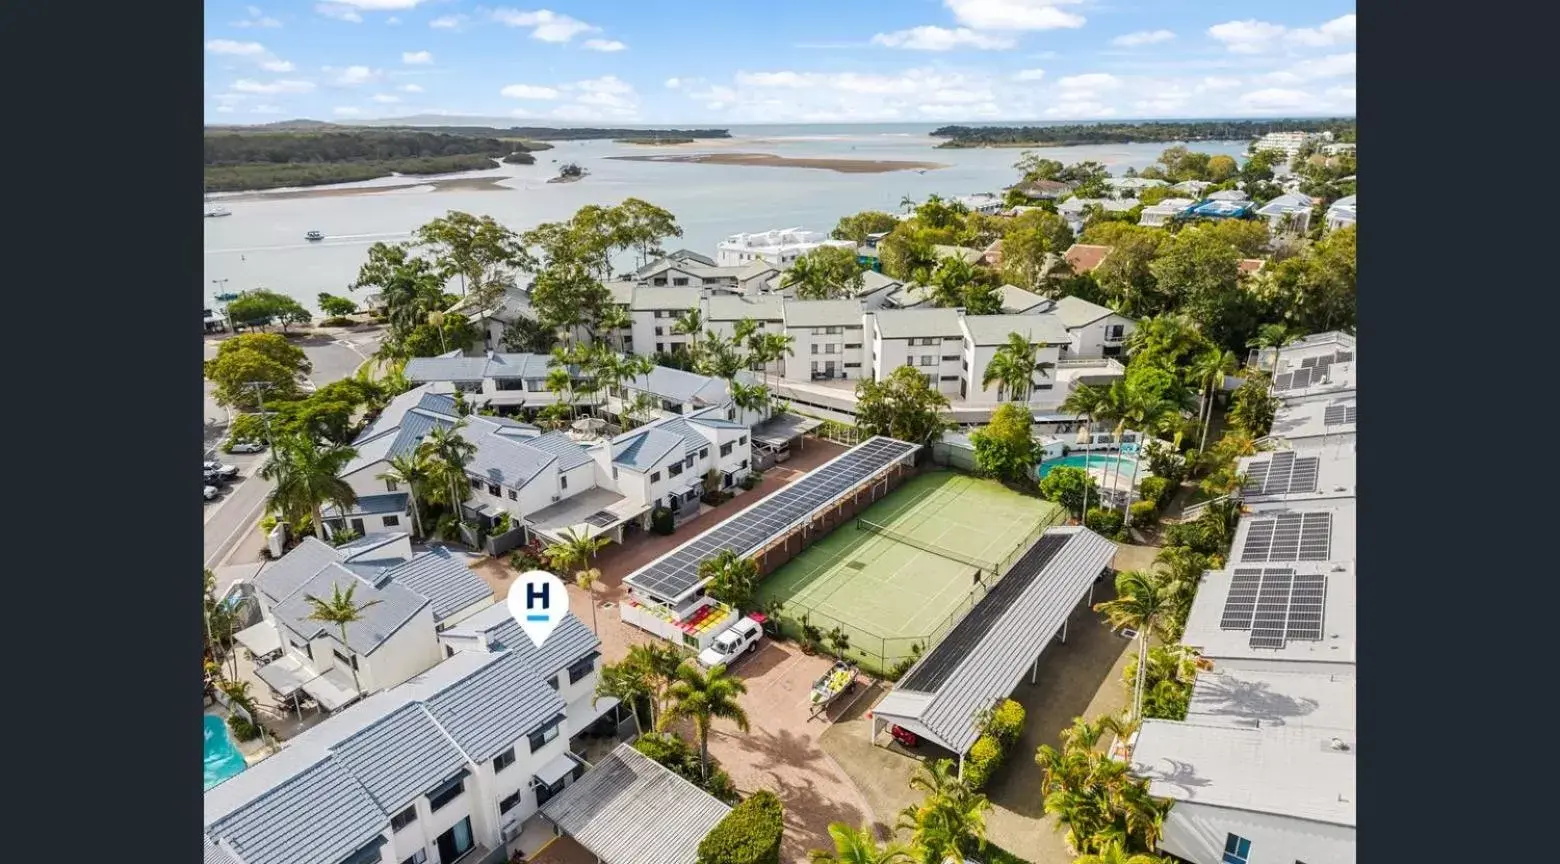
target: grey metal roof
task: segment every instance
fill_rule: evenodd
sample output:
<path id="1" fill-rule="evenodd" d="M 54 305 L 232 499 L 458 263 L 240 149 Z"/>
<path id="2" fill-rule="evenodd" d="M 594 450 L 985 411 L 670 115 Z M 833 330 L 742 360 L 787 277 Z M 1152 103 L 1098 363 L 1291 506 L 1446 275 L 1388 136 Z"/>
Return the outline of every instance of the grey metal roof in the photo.
<path id="1" fill-rule="evenodd" d="M 558 466 L 560 470 L 569 470 L 592 461 L 582 446 L 561 432 L 553 431 L 538 436 L 525 439 L 527 445 L 550 453 L 558 458 Z"/>
<path id="2" fill-rule="evenodd" d="M 400 514 L 408 511 L 409 493 L 397 492 L 360 496 L 352 507 L 347 508 L 345 512 L 356 515 Z M 339 515 L 340 511 L 333 502 L 322 506 L 322 514 L 328 519 Z"/>
<path id="3" fill-rule="evenodd" d="M 342 764 L 386 813 L 394 813 L 437 784 L 451 777 L 464 767 L 466 759 L 450 740 L 444 736 L 420 704 L 415 702 L 407 704 L 332 747 L 333 758 Z M 394 752 L 394 759 L 385 757 Z"/>
<path id="4" fill-rule="evenodd" d="M 208 826 L 208 836 L 223 838 L 247 864 L 335 864 L 383 832 L 388 818 L 365 789 L 342 765 L 325 757 L 271 790 L 255 801 Z"/>
<path id="5" fill-rule="evenodd" d="M 695 864 L 699 843 L 731 809 L 727 805 L 625 744 L 621 744 L 592 769 L 543 806 L 541 813 L 606 864 Z"/>
<path id="6" fill-rule="evenodd" d="M 1315 204 L 1314 200 L 1309 196 L 1297 192 L 1283 194 L 1270 200 L 1256 211 L 1259 215 L 1278 215 L 1300 211 L 1307 211 Z"/>
<path id="7" fill-rule="evenodd" d="M 866 296 L 886 289 L 895 288 L 903 284 L 903 282 L 873 270 L 865 270 L 863 274 L 863 286 L 857 296 Z"/>
<path id="8" fill-rule="evenodd" d="M 1111 309 L 1074 296 L 1068 296 L 1057 299 L 1052 312 L 1068 329 L 1084 326 L 1115 313 Z"/>
<path id="9" fill-rule="evenodd" d="M 514 488 L 521 488 L 559 458 L 547 449 L 535 446 L 530 439 L 517 437 L 512 430 L 479 416 L 468 418 L 468 425 L 461 435 L 476 446 L 474 457 L 466 466 L 467 473 L 491 483 Z"/>
<path id="10" fill-rule="evenodd" d="M 884 310 L 874 313 L 878 331 L 883 339 L 926 338 L 962 338 L 963 334 L 959 324 L 961 316 L 957 310 L 949 308 Z"/>
<path id="11" fill-rule="evenodd" d="M 253 580 L 257 589 L 265 593 L 274 604 L 290 596 L 331 564 L 345 560 L 345 555 L 312 535 L 302 539 L 298 545 L 268 567 L 262 568 Z"/>
<path id="12" fill-rule="evenodd" d="M 444 394 L 435 393 L 430 385 L 423 385 L 396 396 L 386 406 L 379 416 L 362 431 L 354 441 L 354 446 L 377 437 L 386 431 L 400 426 L 405 416 L 412 411 L 418 410 L 455 417 L 454 397 Z"/>
<path id="13" fill-rule="evenodd" d="M 421 357 L 408 360 L 404 371 L 407 378 L 413 382 L 476 381 L 488 378 L 544 379 L 550 371 L 550 355 L 523 353 L 489 353 L 478 357 Z M 570 366 L 571 373 L 578 375 L 578 368 Z"/>
<path id="14" fill-rule="evenodd" d="M 492 589 L 477 573 L 443 547 L 435 547 L 405 563 L 385 571 L 380 576 L 381 581 L 391 581 L 427 598 L 432 603 L 434 619 L 437 621 L 492 596 Z"/>
<path id="15" fill-rule="evenodd" d="M 327 600 L 332 596 L 333 588 L 339 586 L 343 592 L 352 586 L 356 586 L 353 599 L 358 604 L 379 601 L 362 610 L 362 619 L 348 625 L 346 629 L 347 647 L 359 654 L 370 654 L 430 603 L 429 599 L 398 583 L 390 582 L 377 586 L 338 563 L 331 563 L 296 592 L 272 608 L 272 614 L 280 622 L 306 638 L 315 638 L 322 634 L 340 638 L 340 627 L 309 619 L 313 607 L 307 601 L 308 595 Z"/>
<path id="16" fill-rule="evenodd" d="M 701 288 L 694 286 L 641 286 L 636 286 L 630 306 L 632 311 L 655 310 L 686 310 L 698 307 L 702 294 Z"/>
<path id="17" fill-rule="evenodd" d="M 666 400 L 682 404 L 693 402 L 703 402 L 707 404 L 716 404 L 725 400 L 727 393 L 725 382 L 721 379 L 657 365 L 648 374 L 638 376 L 625 382 L 626 387 L 658 396 Z"/>
<path id="18" fill-rule="evenodd" d="M 862 326 L 862 306 L 859 300 L 851 299 L 829 300 L 797 300 L 787 299 L 784 304 L 784 318 L 786 327 Z"/>
<path id="19" fill-rule="evenodd" d="M 680 456 L 685 456 L 687 442 L 684 436 L 652 426 L 633 430 L 621 436 L 612 442 L 614 463 L 637 470 L 647 470 L 659 463 L 670 453 L 676 453 Z"/>
<path id="20" fill-rule="evenodd" d="M 984 315 L 980 316 L 964 316 L 963 323 L 975 345 L 987 346 L 1006 344 L 1010 333 L 1019 333 L 1033 344 L 1060 345 L 1071 341 L 1062 320 L 1050 315 Z"/>
<path id="21" fill-rule="evenodd" d="M 239 864 L 235 860 L 208 838 L 203 837 L 203 864 Z"/>
<path id="22" fill-rule="evenodd" d="M 477 762 L 487 761 L 512 744 L 564 712 L 566 704 L 560 695 L 548 686 L 519 654 L 507 652 L 467 678 L 426 700 L 427 709 L 465 754 Z"/>
<path id="23" fill-rule="evenodd" d="M 758 321 L 780 321 L 782 317 L 782 298 L 774 295 L 763 295 L 751 297 L 738 295 L 714 294 L 705 299 L 708 319 L 712 321 L 736 321 L 745 318 L 751 318 Z"/>
<path id="24" fill-rule="evenodd" d="M 1002 296 L 1002 309 L 1012 314 L 1027 313 L 1047 303 L 1047 298 L 1010 284 L 1004 284 L 998 289 Z"/>
<path id="25" fill-rule="evenodd" d="M 955 662 L 936 689 L 927 692 L 898 687 L 873 708 L 877 716 L 905 717 L 918 723 L 954 752 L 966 752 L 978 737 L 977 714 L 998 700 L 1009 696 L 1050 640 L 1057 633 L 1117 551 L 1114 543 L 1086 529 L 1077 526 L 1050 528 L 1041 537 L 1067 536 L 1067 542 L 1047 561 L 1026 588 L 992 619 L 975 644 L 964 646 L 941 644 L 925 655 L 900 681 L 914 682 L 917 671 L 935 662 Z M 964 652 L 940 661 L 941 651 Z M 1023 558 L 1005 578 L 1013 578 Z"/>
<path id="26" fill-rule="evenodd" d="M 473 615 L 441 634 L 459 639 L 477 639 L 489 652 L 508 651 L 516 654 L 544 678 L 554 676 L 582 658 L 598 651 L 601 645 L 600 639 L 578 618 L 571 613 L 566 615 L 541 646 L 537 647 L 524 633 L 505 604 L 497 604 Z"/>
<path id="27" fill-rule="evenodd" d="M 1356 727 L 1356 677 L 1351 674 L 1324 674 L 1290 671 L 1248 669 L 1222 666 L 1210 671 L 1200 671 L 1193 686 L 1186 722 L 1234 728 L 1300 727 L 1331 730 L 1351 736 Z"/>

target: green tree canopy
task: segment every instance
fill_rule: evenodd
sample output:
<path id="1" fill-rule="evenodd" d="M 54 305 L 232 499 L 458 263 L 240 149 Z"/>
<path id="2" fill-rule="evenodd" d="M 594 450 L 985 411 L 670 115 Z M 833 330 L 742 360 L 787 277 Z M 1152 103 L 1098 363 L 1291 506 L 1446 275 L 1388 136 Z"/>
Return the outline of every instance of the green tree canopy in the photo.
<path id="1" fill-rule="evenodd" d="M 954 425 L 942 414 L 949 406 L 948 398 L 942 394 L 914 367 L 900 366 L 894 370 L 886 381 L 880 382 L 872 378 L 861 379 L 856 388 L 858 426 L 871 435 L 883 435 L 928 446 Z"/>
<path id="2" fill-rule="evenodd" d="M 1032 418 L 1029 411 L 1012 402 L 1006 402 L 998 407 L 988 424 L 972 433 L 971 438 L 974 445 L 976 465 L 981 471 L 1010 483 L 1032 485 L 1034 468 L 1039 463 L 1040 445 L 1032 436 Z"/>
<path id="3" fill-rule="evenodd" d="M 761 789 L 738 804 L 716 824 L 699 844 L 697 859 L 698 864 L 779 864 L 784 825 L 782 804 L 775 793 Z"/>
<path id="4" fill-rule="evenodd" d="M 860 245 L 866 242 L 870 234 L 891 232 L 901 221 L 891 213 L 869 210 L 846 216 L 841 218 L 831 233 L 831 238 L 839 240 L 849 240 Z"/>
<path id="5" fill-rule="evenodd" d="M 792 266 L 781 275 L 781 287 L 795 287 L 797 299 L 833 299 L 857 295 L 864 286 L 864 272 L 853 249 L 831 246 L 820 246 L 798 257 Z"/>
<path id="6" fill-rule="evenodd" d="M 278 334 L 249 333 L 234 336 L 219 343 L 216 357 L 203 364 L 203 375 L 214 383 L 214 397 L 219 404 L 244 410 L 254 410 L 261 398 L 279 402 L 296 398 L 299 393 L 298 379 L 313 368 L 302 350 Z M 249 384 L 257 382 L 264 385 L 262 394 L 257 394 Z"/>
<path id="7" fill-rule="evenodd" d="M 1082 468 L 1062 465 L 1050 468 L 1039 484 L 1039 492 L 1041 497 L 1065 507 L 1073 516 L 1081 518 L 1086 501 L 1095 505 L 1100 499 L 1093 478 Z"/>
<path id="8" fill-rule="evenodd" d="M 280 323 L 284 331 L 292 324 L 306 324 L 312 319 L 307 310 L 295 299 L 267 289 L 259 288 L 241 293 L 239 297 L 228 304 L 226 311 L 231 321 L 237 325 L 261 326 L 273 323 Z"/>
<path id="9" fill-rule="evenodd" d="M 332 317 L 343 317 L 353 314 L 357 308 L 358 303 L 350 298 L 333 295 L 322 291 L 317 298 L 317 304 L 325 315 Z"/>

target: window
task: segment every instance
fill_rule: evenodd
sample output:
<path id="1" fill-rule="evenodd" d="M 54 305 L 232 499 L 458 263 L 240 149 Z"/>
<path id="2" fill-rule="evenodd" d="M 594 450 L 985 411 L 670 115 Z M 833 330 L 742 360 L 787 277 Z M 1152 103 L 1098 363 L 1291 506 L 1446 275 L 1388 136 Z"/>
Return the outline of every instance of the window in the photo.
<path id="1" fill-rule="evenodd" d="M 686 277 L 677 277 L 672 279 L 672 284 L 675 286 L 687 286 L 690 280 Z"/>
<path id="2" fill-rule="evenodd" d="M 814 343 L 811 345 L 811 349 L 810 353 L 816 354 L 820 353 L 820 347 L 818 343 Z"/>
<path id="3" fill-rule="evenodd" d="M 403 861 L 402 864 L 425 864 L 427 857 L 424 849 L 418 849 L 413 855 Z"/>
<path id="4" fill-rule="evenodd" d="M 667 467 L 668 477 L 674 477 L 679 476 L 683 471 L 683 467 L 682 463 L 675 463 Z"/>
<path id="5" fill-rule="evenodd" d="M 844 363 L 844 368 L 861 368 L 861 363 L 857 362 L 848 362 Z"/>
<path id="6" fill-rule="evenodd" d="M 650 476 L 650 481 L 653 483 L 659 482 L 661 480 L 661 476 L 659 472 L 652 472 Z"/>
<path id="7" fill-rule="evenodd" d="M 656 344 L 655 353 L 665 353 L 664 343 L 658 343 Z"/>
<path id="8" fill-rule="evenodd" d="M 535 753 L 558 736 L 559 725 L 556 721 L 543 728 L 532 733 L 528 737 L 531 752 Z"/>
<path id="9" fill-rule="evenodd" d="M 699 460 L 708 459 L 709 448 L 705 447 L 700 449 L 698 456 Z"/>
<path id="10" fill-rule="evenodd" d="M 686 458 L 685 463 L 685 468 L 692 468 L 695 462 L 695 457 L 690 455 Z"/>
<path id="11" fill-rule="evenodd" d="M 507 495 L 510 500 L 518 500 L 517 490 L 509 489 L 507 491 Z"/>
<path id="12" fill-rule="evenodd" d="M 654 327 L 654 335 L 659 336 L 664 336 L 664 328 L 660 326 Z"/>
<path id="13" fill-rule="evenodd" d="M 943 355 L 941 359 L 946 362 L 956 361 L 961 359 L 960 355 Z"/>
<path id="14" fill-rule="evenodd" d="M 722 457 L 730 455 L 734 446 L 732 442 L 727 442 L 727 443 L 720 445 L 719 452 Z"/>
<path id="15" fill-rule="evenodd" d="M 838 326 L 832 326 L 826 328 L 826 334 L 831 335 L 838 335 L 842 333 L 842 328 Z"/>
<path id="16" fill-rule="evenodd" d="M 1222 857 L 1223 864 L 1248 864 L 1251 842 L 1247 839 L 1231 833 L 1227 837 L 1224 853 Z"/>
<path id="17" fill-rule="evenodd" d="M 399 517 L 395 515 L 385 515 L 383 518 L 383 525 L 386 527 L 395 527 L 399 526 Z"/>
<path id="18" fill-rule="evenodd" d="M 417 813 L 415 805 L 411 805 L 391 818 L 392 831 L 398 832 L 417 821 Z"/>
<path id="19" fill-rule="evenodd" d="M 746 446 L 748 442 L 748 437 L 745 435 L 739 437 L 738 444 L 744 446 Z"/>
<path id="20" fill-rule="evenodd" d="M 851 349 L 859 349 L 862 347 L 861 343 L 845 343 L 844 348 L 848 350 Z"/>
<path id="21" fill-rule="evenodd" d="M 915 365 L 914 357 L 907 355 L 906 360 L 904 365 L 911 366 Z"/>
<path id="22" fill-rule="evenodd" d="M 430 793 L 428 797 L 431 810 L 436 812 L 462 794 L 464 787 L 464 771 L 462 774 Z"/>
<path id="23" fill-rule="evenodd" d="M 377 864 L 383 860 L 379 850 L 382 841 L 377 838 L 342 861 L 341 864 Z"/>
<path id="24" fill-rule="evenodd" d="M 386 487 L 388 492 L 396 492 L 398 487 L 396 481 L 386 479 Z"/>
<path id="25" fill-rule="evenodd" d="M 568 669 L 569 680 L 571 684 L 577 683 L 594 672 L 595 666 L 595 657 L 591 656 L 582 659 L 571 665 Z"/>
<path id="26" fill-rule="evenodd" d="M 477 478 L 470 478 L 469 481 L 472 489 L 479 490 L 482 488 L 482 481 Z"/>
<path id="27" fill-rule="evenodd" d="M 501 814 L 506 813 L 518 806 L 522 798 L 522 791 L 516 791 L 516 792 L 500 801 L 500 808 Z"/>
<path id="28" fill-rule="evenodd" d="M 820 371 L 820 365 L 819 361 L 811 361 L 811 371 L 815 373 Z"/>
<path id="29" fill-rule="evenodd" d="M 516 758 L 514 748 L 512 747 L 500 753 L 494 760 L 494 769 L 495 773 L 500 772 L 514 763 Z"/>
<path id="30" fill-rule="evenodd" d="M 936 364 L 936 357 L 933 355 L 921 355 L 920 360 L 920 366 L 931 366 Z"/>
<path id="31" fill-rule="evenodd" d="M 812 335 L 817 336 L 823 336 L 823 327 L 813 327 L 812 330 Z"/>
<path id="32" fill-rule="evenodd" d="M 1106 326 L 1106 339 L 1113 341 L 1119 340 L 1123 338 L 1124 325 L 1116 324 Z"/>
<path id="33" fill-rule="evenodd" d="M 501 488 L 496 484 L 491 484 L 487 484 L 487 493 L 496 497 L 501 495 Z"/>
<path id="34" fill-rule="evenodd" d="M 567 483 L 567 475 L 560 475 L 560 488 L 565 490 L 568 488 Z"/>
<path id="35" fill-rule="evenodd" d="M 332 652 L 334 656 L 342 665 L 350 667 L 354 669 L 359 669 L 355 655 L 350 657 L 341 653 L 339 650 L 333 648 Z"/>
<path id="36" fill-rule="evenodd" d="M 745 459 L 740 462 L 739 469 L 744 469 L 748 468 L 749 462 Z"/>
<path id="37" fill-rule="evenodd" d="M 825 346 L 825 354 L 834 354 L 839 353 L 839 345 L 832 343 Z"/>
<path id="38" fill-rule="evenodd" d="M 946 375 L 941 377 L 941 381 L 955 381 L 962 380 L 960 376 L 954 375 Z"/>

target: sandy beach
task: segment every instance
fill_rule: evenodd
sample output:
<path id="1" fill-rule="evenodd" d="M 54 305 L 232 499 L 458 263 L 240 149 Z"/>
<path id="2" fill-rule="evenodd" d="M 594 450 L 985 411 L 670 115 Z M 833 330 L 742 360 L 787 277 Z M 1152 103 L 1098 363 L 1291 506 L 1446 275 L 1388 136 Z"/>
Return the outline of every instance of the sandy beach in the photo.
<path id="1" fill-rule="evenodd" d="M 606 157 L 615 160 L 681 163 L 690 163 L 819 169 L 847 173 L 884 173 L 908 170 L 929 170 L 950 167 L 943 163 L 916 161 L 871 160 L 840 158 L 793 158 L 760 153 L 728 153 L 711 153 Z"/>
<path id="2" fill-rule="evenodd" d="M 513 179 L 511 175 L 486 175 L 473 177 L 463 176 L 452 176 L 394 185 L 372 186 L 326 186 L 318 188 L 303 188 L 269 191 L 258 191 L 216 196 L 225 201 L 264 200 L 285 200 L 358 196 L 405 192 L 412 189 L 424 189 L 431 191 L 515 191 L 512 187 L 501 185 L 502 181 Z"/>

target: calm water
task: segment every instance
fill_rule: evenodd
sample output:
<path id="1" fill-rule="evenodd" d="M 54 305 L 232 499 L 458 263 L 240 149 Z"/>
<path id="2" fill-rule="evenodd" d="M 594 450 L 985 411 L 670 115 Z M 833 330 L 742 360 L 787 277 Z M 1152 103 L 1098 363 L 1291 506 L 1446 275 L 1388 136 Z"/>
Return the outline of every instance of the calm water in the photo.
<path id="1" fill-rule="evenodd" d="M 208 789 L 242 772 L 246 766 L 245 760 L 231 739 L 227 726 L 221 717 L 209 714 L 204 716 L 204 788 Z"/>
<path id="2" fill-rule="evenodd" d="M 1000 190 L 1017 179 L 1012 166 L 1021 151 L 1010 149 L 934 150 L 927 134 L 935 126 L 789 126 L 733 128 L 734 139 L 716 144 L 663 148 L 616 144 L 608 141 L 563 142 L 539 155 L 536 166 L 505 166 L 481 174 L 504 177 L 502 190 L 433 190 L 396 177 L 351 186 L 392 187 L 400 191 L 370 195 L 224 202 L 233 215 L 204 221 L 205 293 L 208 303 L 221 278 L 230 292 L 262 286 L 291 295 L 313 310 L 319 292 L 345 293 L 372 242 L 405 240 L 412 229 L 452 209 L 491 215 L 517 231 L 568 217 L 585 204 L 609 205 L 636 196 L 672 211 L 685 233 L 682 239 L 668 241 L 668 248 L 684 247 L 713 257 L 717 241 L 732 233 L 794 227 L 827 232 L 841 216 L 867 209 L 897 210 L 902 197 L 951 196 Z M 940 162 L 951 167 L 918 173 L 842 174 L 826 170 L 692 164 L 666 164 L 610 160 L 609 156 L 716 151 L 754 152 L 793 157 L 829 157 Z M 1116 173 L 1150 164 L 1169 143 L 1047 148 L 1047 155 L 1065 163 L 1098 160 Z M 562 163 L 571 161 L 588 168 L 590 175 L 576 184 L 546 184 Z M 1200 142 L 1197 150 L 1239 156 L 1245 142 Z M 308 230 L 320 230 L 328 239 L 311 244 L 302 238 Z"/>

